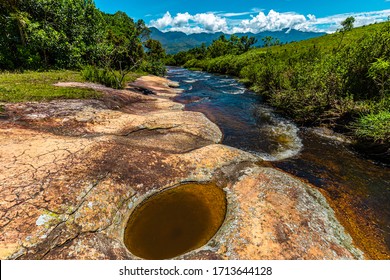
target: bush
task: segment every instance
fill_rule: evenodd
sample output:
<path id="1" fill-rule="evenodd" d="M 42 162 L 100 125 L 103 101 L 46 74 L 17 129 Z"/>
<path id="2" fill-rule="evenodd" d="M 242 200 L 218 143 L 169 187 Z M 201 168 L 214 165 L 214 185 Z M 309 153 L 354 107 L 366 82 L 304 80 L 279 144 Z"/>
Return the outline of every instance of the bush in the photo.
<path id="1" fill-rule="evenodd" d="M 140 69 L 141 71 L 149 73 L 153 75 L 159 76 L 163 76 L 165 75 L 167 70 L 166 69 L 165 65 L 162 62 L 158 61 L 143 61 L 140 67 Z"/>
<path id="2" fill-rule="evenodd" d="M 108 87 L 118 89 L 122 89 L 125 87 L 125 83 L 124 79 L 120 80 L 119 73 L 115 73 L 115 72 L 106 68 L 99 68 L 95 66 L 85 66 L 81 72 L 83 77 L 87 80 L 91 82 L 94 82 L 102 84 Z"/>
<path id="3" fill-rule="evenodd" d="M 390 142 L 390 125 L 389 127 L 390 119 L 390 111 L 382 111 L 378 113 L 371 113 L 367 115 L 360 117 L 354 124 L 355 129 L 355 134 L 360 138 L 369 139 L 373 139 L 374 141 L 378 141 L 386 143 L 386 142 Z"/>

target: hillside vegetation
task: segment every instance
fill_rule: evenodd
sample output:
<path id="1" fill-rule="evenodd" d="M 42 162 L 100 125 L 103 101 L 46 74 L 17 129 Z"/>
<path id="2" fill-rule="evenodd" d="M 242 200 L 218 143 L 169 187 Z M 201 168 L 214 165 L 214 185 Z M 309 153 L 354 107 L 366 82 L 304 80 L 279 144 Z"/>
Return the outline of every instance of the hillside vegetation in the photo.
<path id="1" fill-rule="evenodd" d="M 389 91 L 390 81 L 390 22 L 386 22 L 353 29 L 351 25 L 345 26 L 337 33 L 295 43 L 252 49 L 242 54 L 232 53 L 231 48 L 227 48 L 227 54 L 216 57 L 210 55 L 210 49 L 213 45 L 201 52 L 200 47 L 171 57 L 169 63 L 179 65 L 183 65 L 188 68 L 197 69 L 236 76 L 256 92 L 264 96 L 269 103 L 299 123 L 307 125 L 327 125 L 347 133 L 352 133 L 360 140 L 388 146 L 390 141 L 390 95 Z"/>
<path id="2" fill-rule="evenodd" d="M 93 0 L 9 0 L 0 2 L 0 71 L 12 71 L 21 72 L 27 70 L 49 70 L 64 69 L 81 70 L 85 78 L 92 81 L 100 82 L 113 87 L 120 88 L 124 86 L 125 78 L 130 71 L 140 70 L 160 75 L 165 74 L 165 68 L 160 59 L 165 55 L 160 43 L 149 38 L 150 31 L 142 20 L 135 21 L 122 12 L 118 12 L 114 14 L 106 14 L 97 9 Z"/>

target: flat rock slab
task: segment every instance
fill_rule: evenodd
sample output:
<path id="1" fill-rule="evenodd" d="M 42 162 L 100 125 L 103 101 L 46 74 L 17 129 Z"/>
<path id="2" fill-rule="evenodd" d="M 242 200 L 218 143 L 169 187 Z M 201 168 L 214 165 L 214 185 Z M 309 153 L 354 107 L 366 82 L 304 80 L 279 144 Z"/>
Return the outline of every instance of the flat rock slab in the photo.
<path id="1" fill-rule="evenodd" d="M 219 144 L 222 134 L 217 126 L 200 113 L 184 111 L 182 105 L 173 102 L 169 99 L 177 94 L 177 85 L 163 78 L 148 76 L 138 80 L 126 90 L 112 90 L 99 85 L 71 83 L 57 86 L 79 86 L 93 88 L 105 94 L 101 100 L 61 100 L 42 103 L 37 102 L 5 104 L 7 118 L 0 120 L 0 223 L 0 259 L 137 259 L 123 244 L 124 228 L 131 213 L 139 203 L 149 196 L 167 188 L 186 182 L 215 182 L 227 193 L 228 209 L 225 222 L 217 234 L 204 247 L 178 257 L 182 259 L 362 259 L 362 253 L 354 247 L 351 239 L 338 222 L 323 196 L 318 191 L 282 172 L 264 167 L 258 158 L 246 152 Z M 154 95 L 145 95 L 137 91 L 139 87 L 152 91 Z"/>

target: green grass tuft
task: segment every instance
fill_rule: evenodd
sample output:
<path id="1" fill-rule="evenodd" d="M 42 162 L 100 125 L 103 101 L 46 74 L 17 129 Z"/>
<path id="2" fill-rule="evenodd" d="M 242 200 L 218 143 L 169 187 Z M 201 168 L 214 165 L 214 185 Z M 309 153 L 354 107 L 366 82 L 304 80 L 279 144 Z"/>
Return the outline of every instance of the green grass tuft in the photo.
<path id="1" fill-rule="evenodd" d="M 355 129 L 355 133 L 359 138 L 368 139 L 372 139 L 375 141 L 379 141 L 390 142 L 390 111 L 382 111 L 378 113 L 373 113 L 363 116 L 357 120 L 354 124 Z"/>

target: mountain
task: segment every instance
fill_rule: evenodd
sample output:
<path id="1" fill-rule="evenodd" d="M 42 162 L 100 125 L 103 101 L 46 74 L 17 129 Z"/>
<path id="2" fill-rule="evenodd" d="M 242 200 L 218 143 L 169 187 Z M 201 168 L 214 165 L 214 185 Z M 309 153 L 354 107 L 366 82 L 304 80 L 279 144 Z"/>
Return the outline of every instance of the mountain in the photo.
<path id="1" fill-rule="evenodd" d="M 210 45 L 212 41 L 218 38 L 225 33 L 221 32 L 213 33 L 204 33 L 190 34 L 188 35 L 182 32 L 163 32 L 151 26 L 151 38 L 160 41 L 168 54 L 173 54 L 181 51 L 185 51 L 195 47 L 199 46 L 203 43 Z M 240 37 L 243 36 L 254 36 L 258 41 L 256 46 L 261 46 L 263 43 L 262 38 L 269 36 L 278 39 L 281 43 L 286 43 L 294 41 L 300 41 L 324 35 L 327 33 L 307 32 L 303 32 L 301 31 L 285 29 L 281 31 L 267 31 L 256 34 L 252 33 L 237 33 L 236 35 Z M 225 34 L 228 39 L 231 35 Z"/>

